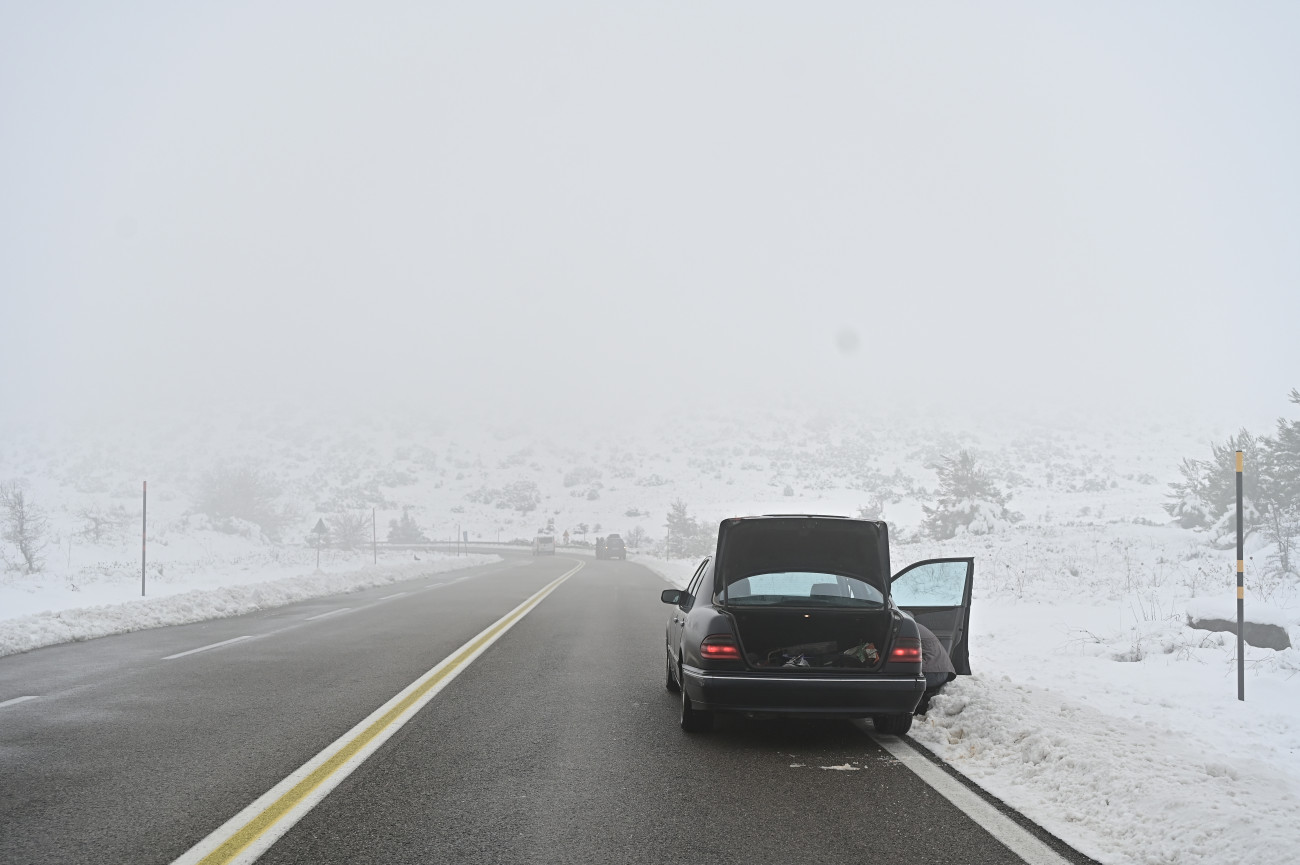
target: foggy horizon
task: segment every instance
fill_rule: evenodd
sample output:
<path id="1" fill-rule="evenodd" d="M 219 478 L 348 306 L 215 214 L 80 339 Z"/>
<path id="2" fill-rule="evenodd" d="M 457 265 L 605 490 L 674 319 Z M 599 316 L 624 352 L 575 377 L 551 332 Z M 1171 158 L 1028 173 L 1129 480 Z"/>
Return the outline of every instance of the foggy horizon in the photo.
<path id="1" fill-rule="evenodd" d="M 920 7 L 713 4 L 640 9 L 603 5 L 332 8 L 293 5 L 9 7 L 0 12 L 0 274 L 7 308 L 0 401 L 10 419 L 131 412 L 145 406 L 432 403 L 469 418 L 558 413 L 549 403 L 570 399 L 579 417 L 602 403 L 627 417 L 716 401 L 745 411 L 776 403 L 904 404 L 1023 414 L 1071 407 L 1106 414 L 1175 410 L 1241 427 L 1287 412 L 1286 393 L 1300 383 L 1291 331 L 1297 317 L 1300 63 L 1293 50 L 1300 14 L 1287 4 Z"/>

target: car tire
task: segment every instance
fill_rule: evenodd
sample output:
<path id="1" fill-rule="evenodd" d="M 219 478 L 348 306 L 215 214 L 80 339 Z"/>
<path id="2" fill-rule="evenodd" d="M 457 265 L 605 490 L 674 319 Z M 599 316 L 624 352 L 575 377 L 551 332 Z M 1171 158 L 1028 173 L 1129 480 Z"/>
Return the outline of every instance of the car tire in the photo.
<path id="1" fill-rule="evenodd" d="M 694 709 L 684 684 L 680 689 L 681 703 L 680 725 L 683 731 L 690 733 L 701 733 L 711 731 L 713 726 L 713 712 Z"/>
<path id="2" fill-rule="evenodd" d="M 677 693 L 681 690 L 674 673 L 674 666 L 672 660 L 671 655 L 666 652 L 666 675 L 665 686 L 668 691 L 672 693 Z"/>
<path id="3" fill-rule="evenodd" d="M 877 715 L 872 718 L 874 726 L 877 732 L 889 735 L 905 735 L 912 725 L 913 716 L 911 712 L 887 715 Z"/>

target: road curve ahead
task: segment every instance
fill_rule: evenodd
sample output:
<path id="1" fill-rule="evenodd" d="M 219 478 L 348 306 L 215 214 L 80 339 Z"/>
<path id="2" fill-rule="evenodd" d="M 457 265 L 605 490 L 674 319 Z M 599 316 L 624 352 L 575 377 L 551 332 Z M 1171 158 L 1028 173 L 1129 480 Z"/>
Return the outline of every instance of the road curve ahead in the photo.
<path id="1" fill-rule="evenodd" d="M 867 736 L 868 723 L 723 720 L 711 735 L 686 735 L 677 727 L 677 702 L 663 687 L 661 580 L 633 563 L 587 560 L 419 707 L 309 808 L 260 855 L 263 863 L 781 862 L 1022 863 L 1021 858 Z M 113 637 L 0 660 L 0 862 L 173 862 L 360 726 L 360 722 L 579 562 L 560 556 L 522 559 L 235 619 Z M 1089 861 L 1049 839 L 1056 862 Z M 6 706 L 17 695 L 38 698 Z"/>

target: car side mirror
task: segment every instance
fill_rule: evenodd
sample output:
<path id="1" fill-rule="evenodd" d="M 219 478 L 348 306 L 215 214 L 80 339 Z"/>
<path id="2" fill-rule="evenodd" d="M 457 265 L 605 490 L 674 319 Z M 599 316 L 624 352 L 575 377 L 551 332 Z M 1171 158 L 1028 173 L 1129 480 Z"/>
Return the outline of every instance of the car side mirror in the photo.
<path id="1" fill-rule="evenodd" d="M 686 591 L 670 589 L 666 589 L 661 592 L 661 602 L 667 604 L 676 605 L 680 605 L 683 600 L 687 595 Z"/>

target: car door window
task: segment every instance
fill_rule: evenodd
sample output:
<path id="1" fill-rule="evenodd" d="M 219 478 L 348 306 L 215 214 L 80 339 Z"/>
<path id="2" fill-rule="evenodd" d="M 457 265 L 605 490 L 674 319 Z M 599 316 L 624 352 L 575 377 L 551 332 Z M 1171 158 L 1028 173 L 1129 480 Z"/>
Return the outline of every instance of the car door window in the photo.
<path id="1" fill-rule="evenodd" d="M 971 558 L 929 560 L 913 564 L 896 575 L 891 582 L 891 595 L 896 605 L 911 614 L 917 623 L 929 629 L 948 653 L 957 674 L 970 674 L 968 636 L 969 613 L 975 561 Z"/>
<path id="2" fill-rule="evenodd" d="M 690 609 L 698 593 L 702 580 L 704 574 L 710 559 L 705 558 L 698 567 L 686 589 L 686 596 L 680 605 L 683 610 Z"/>
<path id="3" fill-rule="evenodd" d="M 923 563 L 900 574 L 891 584 L 891 593 L 898 607 L 953 607 L 962 605 L 965 598 L 968 570 L 968 564 L 964 561 L 939 561 Z"/>

